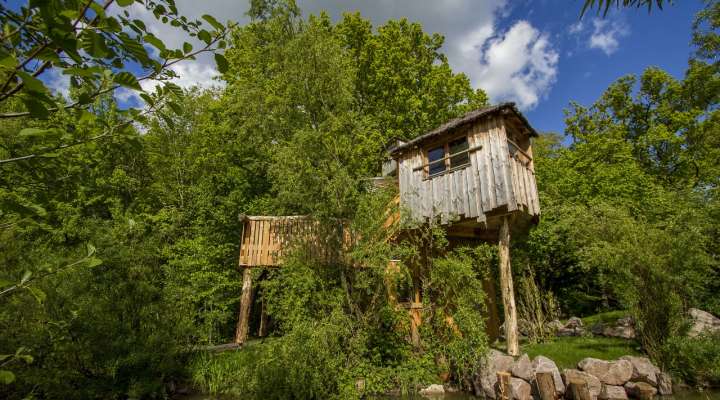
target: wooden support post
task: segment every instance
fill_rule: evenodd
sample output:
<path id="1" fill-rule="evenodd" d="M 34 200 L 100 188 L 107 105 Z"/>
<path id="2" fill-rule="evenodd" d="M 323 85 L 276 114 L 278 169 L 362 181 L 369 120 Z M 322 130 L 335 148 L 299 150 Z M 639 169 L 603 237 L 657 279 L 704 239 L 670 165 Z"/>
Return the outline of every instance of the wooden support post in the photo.
<path id="1" fill-rule="evenodd" d="M 588 383 L 583 379 L 571 379 L 568 386 L 568 390 L 574 400 L 593 400 L 589 390 Z"/>
<path id="2" fill-rule="evenodd" d="M 498 386 L 497 391 L 497 397 L 496 395 L 497 400 L 512 400 L 512 395 L 511 391 L 510 384 L 511 373 L 507 372 L 497 372 L 497 382 Z"/>
<path id="3" fill-rule="evenodd" d="M 258 337 L 262 338 L 266 336 L 267 335 L 268 323 L 268 319 L 266 309 L 265 301 L 264 296 L 261 300 L 260 320 L 258 332 Z"/>
<path id="4" fill-rule="evenodd" d="M 243 280 L 242 291 L 239 314 L 235 338 L 235 343 L 242 345 L 247 339 L 249 328 L 249 323 L 252 301 L 252 269 L 247 267 L 243 271 Z"/>
<path id="5" fill-rule="evenodd" d="M 517 323 L 517 317 L 512 276 L 510 254 L 510 226 L 508 216 L 503 216 L 502 224 L 499 231 L 500 284 L 502 293 L 505 323 L 505 331 L 507 347 L 507 353 L 512 356 L 519 356 L 519 349 Z"/>
<path id="6" fill-rule="evenodd" d="M 554 381 L 553 372 L 537 372 L 536 375 L 536 382 L 538 391 L 540 395 L 541 400 L 557 400 L 557 394 Z"/>

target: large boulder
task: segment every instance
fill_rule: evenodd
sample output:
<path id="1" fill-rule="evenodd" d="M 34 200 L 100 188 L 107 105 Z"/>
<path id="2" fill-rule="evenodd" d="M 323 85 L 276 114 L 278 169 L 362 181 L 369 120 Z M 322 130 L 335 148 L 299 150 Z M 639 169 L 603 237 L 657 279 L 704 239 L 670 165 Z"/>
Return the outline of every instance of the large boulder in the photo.
<path id="1" fill-rule="evenodd" d="M 691 320 L 691 327 L 687 335 L 691 337 L 696 337 L 702 334 L 711 334 L 720 332 L 720 319 L 705 311 L 691 307 L 688 312 Z"/>
<path id="2" fill-rule="evenodd" d="M 636 336 L 636 332 L 634 327 L 630 326 L 604 326 L 602 329 L 602 335 L 608 337 L 613 337 L 625 339 L 634 339 Z"/>
<path id="3" fill-rule="evenodd" d="M 513 364 L 511 372 L 514 377 L 520 378 L 526 381 L 531 382 L 535 377 L 535 371 L 533 367 L 530 359 L 527 354 L 523 354 Z"/>
<path id="4" fill-rule="evenodd" d="M 583 327 L 583 323 L 581 319 L 577 317 L 570 317 L 565 325 L 565 328 L 575 329 L 576 328 L 581 328 Z"/>
<path id="5" fill-rule="evenodd" d="M 633 367 L 631 363 L 626 360 L 608 361 L 592 358 L 585 358 L 578 363 L 578 368 L 595 376 L 603 383 L 607 385 L 620 386 L 627 382 L 632 377 Z"/>
<path id="6" fill-rule="evenodd" d="M 622 386 L 611 385 L 607 385 L 603 384 L 600 394 L 598 398 L 602 400 L 628 400 L 627 394 L 624 387 Z"/>
<path id="7" fill-rule="evenodd" d="M 657 389 L 651 385 L 645 382 L 627 382 L 624 386 L 627 394 L 631 397 L 639 399 L 650 399 L 654 397 L 657 393 Z"/>
<path id="8" fill-rule="evenodd" d="M 511 377 L 510 382 L 510 386 L 512 399 L 517 400 L 532 400 L 531 387 L 529 383 L 522 379 L 514 377 Z"/>
<path id="9" fill-rule="evenodd" d="M 444 396 L 445 392 L 444 386 L 439 384 L 433 384 L 429 386 L 420 390 L 419 394 L 426 397 L 440 397 Z"/>
<path id="10" fill-rule="evenodd" d="M 565 369 L 562 374 L 562 377 L 566 386 L 568 386 L 571 380 L 583 380 L 587 383 L 589 391 L 592 397 L 595 398 L 599 397 L 602 387 L 602 385 L 599 379 L 593 375 L 576 369 Z"/>
<path id="11" fill-rule="evenodd" d="M 659 393 L 664 396 L 667 395 L 672 395 L 673 392 L 672 387 L 672 380 L 669 374 L 664 372 L 660 372 L 657 376 L 658 385 L 657 385 Z"/>
<path id="12" fill-rule="evenodd" d="M 555 389 L 558 394 L 563 394 L 565 391 L 565 387 L 559 370 L 554 361 L 546 357 L 542 356 L 538 356 L 532 361 L 532 366 L 535 372 L 535 374 L 543 372 L 548 372 L 552 373 L 553 378 L 555 386 Z"/>
<path id="13" fill-rule="evenodd" d="M 509 356 L 499 351 L 492 349 L 488 354 L 483 362 L 479 373 L 474 382 L 475 391 L 478 396 L 483 395 L 488 398 L 495 399 L 496 395 L 497 375 L 498 372 L 510 372 L 513 366 L 514 360 L 512 356 Z"/>
<path id="14" fill-rule="evenodd" d="M 556 319 L 554 320 L 546 323 L 545 326 L 545 330 L 554 334 L 561 329 L 564 328 L 564 324 L 560 321 Z"/>
<path id="15" fill-rule="evenodd" d="M 635 382 L 645 382 L 654 386 L 657 386 L 657 377 L 660 373 L 660 369 L 654 365 L 652 363 L 647 357 L 628 356 L 624 356 L 620 359 L 629 361 L 632 365 L 633 369 L 632 375 L 630 379 Z"/>

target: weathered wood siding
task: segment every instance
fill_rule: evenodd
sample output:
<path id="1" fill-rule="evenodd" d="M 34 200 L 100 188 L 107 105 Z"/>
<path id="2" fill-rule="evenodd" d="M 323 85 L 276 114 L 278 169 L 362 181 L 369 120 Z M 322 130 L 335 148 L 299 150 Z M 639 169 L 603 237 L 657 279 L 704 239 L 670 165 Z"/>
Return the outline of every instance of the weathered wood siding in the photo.
<path id="1" fill-rule="evenodd" d="M 267 266 L 271 267 L 281 265 L 283 256 L 296 245 L 305 245 L 316 257 L 328 261 L 336 260 L 340 257 L 342 248 L 352 242 L 349 232 L 342 223 L 338 222 L 336 226 L 324 226 L 318 221 L 305 216 L 286 216 L 280 217 L 262 216 L 244 217 L 240 249 L 239 266 L 244 267 Z M 342 247 L 338 244 L 342 242 Z"/>
<path id="2" fill-rule="evenodd" d="M 527 212 L 532 215 L 539 215 L 540 211 L 532 163 L 532 159 L 522 159 L 519 151 L 512 157 L 508 147 L 506 127 L 502 117 L 492 117 L 475 123 L 467 129 L 469 149 L 481 147 L 469 153 L 470 163 L 467 167 L 452 170 L 428 179 L 426 169 L 421 168 L 426 162 L 423 149 L 417 148 L 404 152 L 399 158 L 399 181 L 401 206 L 411 220 L 420 222 L 428 218 L 439 218 L 442 224 L 463 218 L 473 218 L 480 222 L 485 222 L 489 213 L 500 208 L 505 208 L 508 212 L 517 211 Z"/>

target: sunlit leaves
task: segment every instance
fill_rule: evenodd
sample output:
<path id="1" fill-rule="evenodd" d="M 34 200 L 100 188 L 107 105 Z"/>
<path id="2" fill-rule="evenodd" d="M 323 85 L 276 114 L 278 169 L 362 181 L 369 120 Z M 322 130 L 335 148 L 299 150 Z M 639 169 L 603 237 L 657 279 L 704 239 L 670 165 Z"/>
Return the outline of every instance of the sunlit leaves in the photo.
<path id="1" fill-rule="evenodd" d="M 224 56 L 223 55 L 219 53 L 215 53 L 215 59 L 218 70 L 221 74 L 227 72 L 228 68 L 228 63 Z"/>
<path id="2" fill-rule="evenodd" d="M 128 72 L 120 72 L 113 77 L 113 81 L 121 86 L 136 90 L 140 90 L 142 89 L 136 77 L 132 74 Z"/>

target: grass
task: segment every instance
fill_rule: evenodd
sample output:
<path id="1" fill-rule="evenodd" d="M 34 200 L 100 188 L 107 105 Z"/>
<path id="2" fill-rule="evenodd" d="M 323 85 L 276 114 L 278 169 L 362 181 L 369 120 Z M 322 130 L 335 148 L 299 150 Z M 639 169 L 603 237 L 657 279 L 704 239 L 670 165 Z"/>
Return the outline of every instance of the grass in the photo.
<path id="1" fill-rule="evenodd" d="M 521 351 L 527 353 L 531 359 L 540 354 L 554 360 L 560 369 L 571 368 L 576 368 L 578 362 L 584 358 L 590 357 L 608 360 L 613 360 L 625 355 L 639 355 L 639 347 L 636 342 L 617 338 L 595 337 L 559 337 L 554 340 L 549 342 L 536 344 L 527 344 L 523 345 Z"/>
<path id="2" fill-rule="evenodd" d="M 597 314 L 581 318 L 585 327 L 591 327 L 595 324 L 599 322 L 606 323 L 615 323 L 618 319 L 623 318 L 629 315 L 629 311 L 621 310 L 614 310 L 616 311 L 611 311 Z"/>

